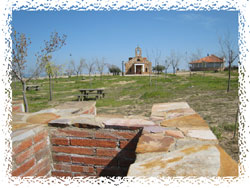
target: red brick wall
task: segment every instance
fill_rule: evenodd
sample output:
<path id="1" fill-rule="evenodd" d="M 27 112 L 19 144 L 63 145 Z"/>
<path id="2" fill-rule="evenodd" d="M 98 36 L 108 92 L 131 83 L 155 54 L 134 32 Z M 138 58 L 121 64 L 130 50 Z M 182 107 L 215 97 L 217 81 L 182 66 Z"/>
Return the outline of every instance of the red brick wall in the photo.
<path id="1" fill-rule="evenodd" d="M 12 174 L 14 176 L 50 176 L 51 166 L 51 157 L 49 145 L 48 132 L 46 128 L 42 126 L 38 126 L 23 130 L 16 131 L 12 134 L 13 146 Z"/>
<path id="2" fill-rule="evenodd" d="M 103 129 L 90 129 L 68 128 L 50 128 L 50 135 L 51 147 L 53 162 L 52 176 L 126 176 L 130 164 L 134 163 L 135 159 L 135 150 L 141 131 L 137 130 L 125 130 Z"/>

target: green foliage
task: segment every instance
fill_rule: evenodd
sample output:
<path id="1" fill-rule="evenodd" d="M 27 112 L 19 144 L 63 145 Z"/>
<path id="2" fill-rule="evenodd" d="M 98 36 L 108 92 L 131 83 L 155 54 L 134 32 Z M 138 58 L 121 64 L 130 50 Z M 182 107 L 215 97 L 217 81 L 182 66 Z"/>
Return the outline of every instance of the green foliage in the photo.
<path id="1" fill-rule="evenodd" d="M 158 66 L 153 67 L 153 71 L 156 71 L 158 74 L 163 72 L 164 69 L 165 71 L 165 66 L 161 65 L 156 65 Z"/>
<path id="2" fill-rule="evenodd" d="M 120 71 L 121 72 L 120 68 L 114 65 L 110 65 L 112 66 L 109 66 L 109 72 L 113 74 L 114 75 L 119 75 Z"/>
<path id="3" fill-rule="evenodd" d="M 220 128 L 218 127 L 214 127 L 216 126 L 212 127 L 211 128 L 211 129 L 214 134 L 217 138 L 219 141 L 221 138 L 222 132 Z"/>

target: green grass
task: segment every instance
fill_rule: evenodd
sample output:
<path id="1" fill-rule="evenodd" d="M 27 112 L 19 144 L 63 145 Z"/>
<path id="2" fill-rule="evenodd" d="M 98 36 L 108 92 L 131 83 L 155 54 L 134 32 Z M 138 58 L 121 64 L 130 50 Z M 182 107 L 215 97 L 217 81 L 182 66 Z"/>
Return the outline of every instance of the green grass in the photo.
<path id="1" fill-rule="evenodd" d="M 92 77 L 84 76 L 65 78 L 58 78 L 53 81 L 53 101 L 58 102 L 73 101 L 70 97 L 79 93 L 79 89 L 84 88 L 105 88 L 106 95 L 104 99 L 97 100 L 97 107 L 117 107 L 134 104 L 134 103 L 141 104 L 145 103 L 150 104 L 165 101 L 173 101 L 179 98 L 185 98 L 187 94 L 191 97 L 186 101 L 192 101 L 195 99 L 200 100 L 199 97 L 204 93 L 216 91 L 223 94 L 226 90 L 227 84 L 227 77 L 224 72 L 220 73 L 213 73 L 216 74 L 221 74 L 222 77 L 207 76 L 202 74 L 198 74 L 190 76 L 175 75 L 169 74 L 165 77 L 164 75 L 156 76 L 152 76 L 152 85 L 149 84 L 149 76 L 135 77 L 130 76 L 126 77 L 118 76 L 103 76 L 101 80 L 100 77 Z M 41 89 L 38 91 L 26 91 L 30 112 L 32 112 L 52 106 L 49 103 L 49 82 L 47 78 L 42 80 L 34 80 L 26 84 L 37 84 L 41 85 Z M 13 99 L 22 99 L 22 86 L 18 81 L 16 84 L 12 83 Z M 232 91 L 228 96 L 237 97 L 238 78 L 236 77 L 231 79 L 231 87 Z M 83 82 L 82 78 L 86 79 Z"/>

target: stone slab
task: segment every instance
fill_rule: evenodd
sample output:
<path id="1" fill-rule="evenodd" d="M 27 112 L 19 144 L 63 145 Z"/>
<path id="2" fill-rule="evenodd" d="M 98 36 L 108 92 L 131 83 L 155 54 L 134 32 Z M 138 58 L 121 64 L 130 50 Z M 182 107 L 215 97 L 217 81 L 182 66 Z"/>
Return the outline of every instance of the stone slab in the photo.
<path id="1" fill-rule="evenodd" d="M 170 137 L 164 135 L 164 133 L 160 133 L 154 134 L 150 133 L 152 134 L 145 134 L 140 137 L 138 142 L 137 144 L 136 153 L 140 153 L 155 152 L 160 152 L 165 151 L 167 152 L 170 146 L 170 145 L 174 143 L 174 139 Z"/>
<path id="2" fill-rule="evenodd" d="M 188 130 L 187 132 L 187 136 L 194 138 L 208 140 L 217 140 L 216 136 L 215 136 L 211 130 Z"/>
<path id="3" fill-rule="evenodd" d="M 164 118 L 165 116 L 165 112 L 167 112 L 171 110 L 183 109 L 187 109 L 190 108 L 188 104 L 185 102 L 175 102 L 173 103 L 164 103 L 154 104 L 152 108 L 151 114 L 151 118 L 155 117 L 158 118 L 156 117 Z"/>
<path id="4" fill-rule="evenodd" d="M 26 122 L 28 123 L 35 124 L 47 124 L 49 121 L 54 120 L 59 118 L 60 116 L 53 113 L 43 113 L 39 114 L 31 115 L 27 118 Z"/>
<path id="5" fill-rule="evenodd" d="M 105 127 L 109 128 L 116 127 L 134 127 L 136 128 L 150 126 L 156 126 L 156 123 L 152 122 L 154 121 L 150 121 L 142 119 L 137 119 L 121 118 L 114 118 L 107 120 L 103 122 L 105 126 Z"/>
<path id="6" fill-rule="evenodd" d="M 154 176 L 158 177 L 177 176 L 217 176 L 220 169 L 220 153 L 216 147 L 212 145 L 203 145 L 201 146 L 193 147 L 175 151 L 171 152 L 157 152 L 151 153 L 145 157 L 137 157 L 136 161 L 130 167 L 128 172 L 128 176 L 147 176 L 151 177 Z M 138 154 L 141 155 L 146 155 L 144 154 Z"/>
<path id="7" fill-rule="evenodd" d="M 166 130 L 165 133 L 165 135 L 170 136 L 177 138 L 184 138 L 184 136 L 182 132 L 177 130 Z"/>
<path id="8" fill-rule="evenodd" d="M 193 114 L 193 115 L 184 116 L 175 118 L 173 119 L 165 120 L 161 122 L 161 126 L 168 127 L 175 127 L 179 129 L 184 132 L 194 129 L 209 130 L 209 126 L 208 125 L 205 121 L 201 116 L 197 114 Z"/>

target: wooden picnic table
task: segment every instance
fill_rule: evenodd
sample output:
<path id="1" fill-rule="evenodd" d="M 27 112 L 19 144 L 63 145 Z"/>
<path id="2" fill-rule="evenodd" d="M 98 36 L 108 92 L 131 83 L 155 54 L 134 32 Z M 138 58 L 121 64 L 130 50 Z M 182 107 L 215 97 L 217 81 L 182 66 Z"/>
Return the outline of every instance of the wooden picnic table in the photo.
<path id="1" fill-rule="evenodd" d="M 96 99 L 100 98 L 104 98 L 105 95 L 104 90 L 103 88 L 98 88 L 96 89 L 81 89 L 79 90 L 81 94 L 77 96 L 79 97 L 78 98 L 79 102 L 81 99 L 82 101 L 92 96 L 93 97 L 97 98 Z"/>
<path id="2" fill-rule="evenodd" d="M 38 85 L 27 85 L 26 88 L 27 91 L 32 89 L 36 89 L 34 90 L 38 91 L 40 86 Z"/>

